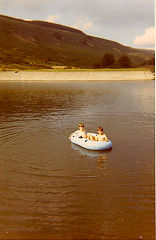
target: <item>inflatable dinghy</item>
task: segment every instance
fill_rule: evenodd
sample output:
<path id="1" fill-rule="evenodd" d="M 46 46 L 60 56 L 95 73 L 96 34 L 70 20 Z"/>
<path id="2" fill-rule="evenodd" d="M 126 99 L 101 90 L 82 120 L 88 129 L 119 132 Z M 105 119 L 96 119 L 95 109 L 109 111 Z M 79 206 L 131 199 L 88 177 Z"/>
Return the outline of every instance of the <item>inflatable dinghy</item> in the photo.
<path id="1" fill-rule="evenodd" d="M 72 134 L 74 135 L 72 135 L 70 140 L 71 142 L 80 146 L 86 149 L 99 151 L 100 150 L 104 150 L 111 149 L 112 147 L 112 143 L 109 139 L 108 142 L 102 141 L 93 141 L 82 137 L 75 133 Z M 93 136 L 97 136 L 97 134 L 91 133 Z"/>

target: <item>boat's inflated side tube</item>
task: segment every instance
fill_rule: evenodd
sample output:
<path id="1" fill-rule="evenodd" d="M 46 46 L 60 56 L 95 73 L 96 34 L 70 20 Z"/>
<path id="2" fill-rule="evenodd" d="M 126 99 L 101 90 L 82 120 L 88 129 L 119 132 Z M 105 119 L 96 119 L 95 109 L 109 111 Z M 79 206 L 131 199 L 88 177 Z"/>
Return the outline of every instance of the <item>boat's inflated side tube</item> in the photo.
<path id="1" fill-rule="evenodd" d="M 73 134 L 71 137 L 70 141 L 73 143 L 78 145 L 86 149 L 93 150 L 106 150 L 112 148 L 112 143 L 109 139 L 108 142 L 102 141 L 93 141 L 86 138 L 83 138 L 77 134 Z M 92 136 L 97 136 L 97 134 L 92 133 L 91 132 Z"/>

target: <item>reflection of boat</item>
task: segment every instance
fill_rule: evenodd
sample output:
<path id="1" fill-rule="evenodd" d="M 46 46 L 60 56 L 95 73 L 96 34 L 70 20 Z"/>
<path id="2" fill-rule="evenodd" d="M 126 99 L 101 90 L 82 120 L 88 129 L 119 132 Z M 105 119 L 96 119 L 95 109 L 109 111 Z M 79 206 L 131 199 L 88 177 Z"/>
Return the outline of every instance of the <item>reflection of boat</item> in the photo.
<path id="1" fill-rule="evenodd" d="M 94 141 L 84 138 L 80 137 L 77 133 L 74 133 L 71 137 L 70 141 L 73 143 L 78 145 L 86 149 L 93 150 L 104 150 L 111 149 L 112 147 L 112 143 L 109 139 L 107 142 L 103 141 Z M 92 133 L 91 132 L 92 136 L 97 136 L 96 134 Z"/>
<path id="2" fill-rule="evenodd" d="M 103 157 L 105 153 L 107 153 L 113 150 L 111 149 L 103 151 L 91 151 L 83 148 L 79 146 L 72 143 L 71 144 L 72 149 L 77 150 L 75 151 L 79 151 L 80 154 L 85 156 L 92 157 Z"/>

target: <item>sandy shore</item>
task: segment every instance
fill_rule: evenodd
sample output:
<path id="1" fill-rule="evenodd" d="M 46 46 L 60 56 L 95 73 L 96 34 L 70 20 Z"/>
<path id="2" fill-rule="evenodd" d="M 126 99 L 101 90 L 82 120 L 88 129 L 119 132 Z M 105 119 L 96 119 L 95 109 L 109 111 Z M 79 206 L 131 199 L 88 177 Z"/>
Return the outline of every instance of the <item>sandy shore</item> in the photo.
<path id="1" fill-rule="evenodd" d="M 51 81 L 72 81 L 76 80 L 78 81 L 87 80 L 91 81 L 91 80 L 95 81 L 114 80 L 154 80 L 154 75 L 151 71 L 145 70 L 146 71 L 142 70 L 137 71 L 133 70 L 125 70 L 119 71 L 121 70 L 111 71 L 112 70 L 106 71 L 86 71 L 80 70 L 82 71 L 17 71 L 19 72 L 11 71 L 1 71 L 0 74 L 0 81 L 8 81 L 6 80 L 13 81 L 46 81 L 44 80 Z"/>

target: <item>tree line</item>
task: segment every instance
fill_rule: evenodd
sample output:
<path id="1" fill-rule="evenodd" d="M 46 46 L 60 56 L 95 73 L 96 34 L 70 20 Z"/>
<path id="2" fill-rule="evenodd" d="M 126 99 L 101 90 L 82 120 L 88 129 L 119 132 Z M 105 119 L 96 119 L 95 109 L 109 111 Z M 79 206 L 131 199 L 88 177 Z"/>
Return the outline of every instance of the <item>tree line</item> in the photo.
<path id="1" fill-rule="evenodd" d="M 131 66 L 131 60 L 128 55 L 124 55 L 120 56 L 118 60 L 116 62 L 114 55 L 107 53 L 103 56 L 103 57 L 101 61 L 102 62 L 96 63 L 95 62 L 94 67 L 97 68 L 130 68 Z"/>
<path id="2" fill-rule="evenodd" d="M 107 53 L 105 54 L 104 55 L 101 61 L 101 62 L 96 63 L 95 62 L 93 67 L 96 68 L 131 68 L 132 66 L 131 60 L 129 56 L 128 55 L 124 55 L 120 56 L 117 60 L 115 59 L 114 55 Z M 152 57 L 152 58 L 145 61 L 139 66 L 150 65 L 155 65 L 155 57 Z"/>

